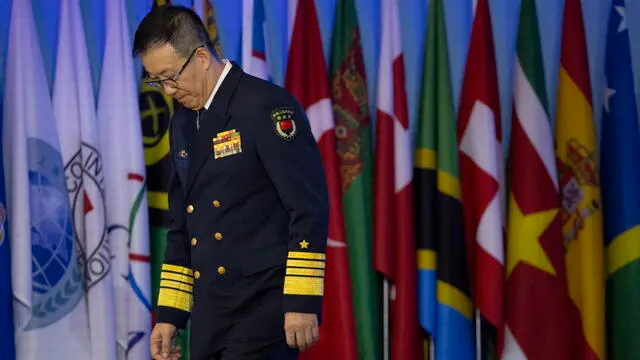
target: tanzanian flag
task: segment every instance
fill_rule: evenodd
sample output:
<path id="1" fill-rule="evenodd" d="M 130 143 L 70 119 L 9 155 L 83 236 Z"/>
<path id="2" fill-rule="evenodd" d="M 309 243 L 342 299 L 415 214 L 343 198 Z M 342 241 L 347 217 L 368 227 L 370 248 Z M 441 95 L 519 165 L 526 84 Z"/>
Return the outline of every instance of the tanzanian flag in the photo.
<path id="1" fill-rule="evenodd" d="M 419 279 L 419 307 L 421 324 L 434 339 L 436 359 L 475 359 L 473 321 L 473 305 L 469 292 L 462 209 L 458 171 L 458 147 L 456 137 L 456 122 L 450 74 L 443 0 L 431 0 L 428 21 L 425 68 L 423 72 L 422 95 L 419 118 L 414 180 L 416 207 L 416 226 L 418 243 Z"/>
<path id="2" fill-rule="evenodd" d="M 609 360 L 636 359 L 640 358 L 640 271 L 640 186 L 640 142 L 628 29 L 624 0 L 613 0 L 611 8 L 608 29 L 605 72 L 606 76 L 601 142 L 601 170 L 607 279 L 606 288 L 608 350 Z"/>

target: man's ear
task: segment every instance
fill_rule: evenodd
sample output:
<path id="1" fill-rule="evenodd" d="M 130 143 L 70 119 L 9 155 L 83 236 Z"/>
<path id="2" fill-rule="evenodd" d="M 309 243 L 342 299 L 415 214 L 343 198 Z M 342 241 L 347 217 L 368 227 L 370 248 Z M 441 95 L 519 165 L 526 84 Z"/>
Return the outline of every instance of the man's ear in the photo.
<path id="1" fill-rule="evenodd" d="M 199 48 L 196 52 L 195 56 L 197 60 L 201 62 L 204 69 L 204 70 L 208 70 L 211 65 L 212 55 L 207 49 L 203 48 Z"/>

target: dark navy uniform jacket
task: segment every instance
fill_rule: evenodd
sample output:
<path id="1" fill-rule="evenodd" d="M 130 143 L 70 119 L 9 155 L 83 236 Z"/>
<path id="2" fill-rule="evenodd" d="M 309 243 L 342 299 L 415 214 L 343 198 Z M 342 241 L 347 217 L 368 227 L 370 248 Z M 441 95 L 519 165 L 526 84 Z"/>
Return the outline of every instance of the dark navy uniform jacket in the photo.
<path id="1" fill-rule="evenodd" d="M 196 112 L 185 108 L 176 111 L 170 125 L 171 153 L 174 170 L 169 196 L 169 210 L 172 221 L 161 276 L 158 305 L 158 322 L 174 323 L 180 330 L 191 319 L 191 352 L 194 357 L 217 350 L 228 340 L 246 341 L 276 339 L 284 337 L 283 320 L 285 312 L 316 313 L 320 319 L 329 210 L 327 187 L 320 153 L 305 114 L 293 97 L 282 88 L 245 73 L 233 62 L 233 67 L 222 83 L 208 109 L 201 109 L 198 129 L 196 129 Z"/>

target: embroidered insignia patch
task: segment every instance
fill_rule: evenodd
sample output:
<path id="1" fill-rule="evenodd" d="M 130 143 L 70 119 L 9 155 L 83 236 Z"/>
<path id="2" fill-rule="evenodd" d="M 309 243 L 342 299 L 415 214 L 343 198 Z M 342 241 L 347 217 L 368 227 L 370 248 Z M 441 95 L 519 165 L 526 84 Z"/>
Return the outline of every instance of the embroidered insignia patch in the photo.
<path id="1" fill-rule="evenodd" d="M 214 155 L 214 159 L 217 159 L 240 153 L 242 152 L 242 145 L 241 140 L 240 133 L 234 129 L 218 133 L 216 137 L 212 139 L 213 145 Z"/>
<path id="2" fill-rule="evenodd" d="M 282 107 L 275 110 L 271 113 L 271 119 L 273 120 L 275 129 L 277 134 L 282 138 L 288 141 L 290 141 L 294 138 L 297 133 L 296 123 L 294 117 L 294 109 L 290 107 Z"/>

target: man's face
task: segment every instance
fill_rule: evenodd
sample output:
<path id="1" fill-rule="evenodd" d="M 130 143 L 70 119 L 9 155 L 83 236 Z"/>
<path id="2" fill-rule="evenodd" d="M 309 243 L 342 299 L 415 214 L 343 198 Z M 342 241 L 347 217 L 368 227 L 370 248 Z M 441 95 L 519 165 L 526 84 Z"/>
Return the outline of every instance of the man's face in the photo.
<path id="1" fill-rule="evenodd" d="M 188 59 L 181 55 L 169 44 L 164 44 L 150 49 L 141 55 L 141 60 L 145 69 L 149 74 L 149 80 L 160 81 L 163 89 L 168 95 L 175 99 L 187 108 L 195 110 L 201 108 L 207 100 L 206 91 L 206 78 L 204 75 L 209 66 L 209 54 L 204 48 L 200 48 Z M 174 80 L 162 81 L 167 79 L 176 79 Z"/>

